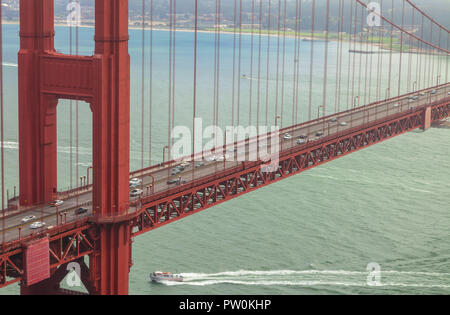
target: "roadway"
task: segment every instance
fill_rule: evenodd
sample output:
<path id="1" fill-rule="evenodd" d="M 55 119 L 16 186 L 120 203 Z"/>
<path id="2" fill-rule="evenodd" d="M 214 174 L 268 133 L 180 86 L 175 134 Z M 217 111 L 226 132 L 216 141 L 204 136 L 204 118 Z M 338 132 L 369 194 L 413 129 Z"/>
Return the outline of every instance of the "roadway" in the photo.
<path id="1" fill-rule="evenodd" d="M 282 129 L 280 136 L 280 152 L 302 145 L 296 142 L 301 135 L 309 143 L 319 140 L 324 137 L 375 121 L 396 114 L 409 111 L 412 107 L 416 108 L 449 97 L 450 93 L 450 83 L 437 89 L 435 95 L 430 93 L 432 89 L 424 90 L 425 95 L 414 101 L 407 96 L 390 101 L 357 108 L 296 126 Z M 92 194 L 90 190 L 86 190 L 73 196 L 63 199 L 64 203 L 58 208 L 46 205 L 21 211 L 13 215 L 8 215 L 1 225 L 0 242 L 7 242 L 19 239 L 19 232 L 21 239 L 34 233 L 39 233 L 58 224 L 72 222 L 92 215 L 92 208 L 91 204 Z M 244 151 L 246 159 L 253 150 L 261 150 L 270 151 L 270 140 L 267 140 L 267 145 L 256 145 L 257 140 L 253 139 L 242 143 L 228 145 L 223 153 L 208 153 L 203 156 L 204 165 L 196 167 L 198 162 L 188 163 L 183 171 L 177 175 L 171 176 L 172 169 L 181 162 L 156 169 L 145 171 L 138 177 L 142 179 L 142 184 L 138 188 L 142 189 L 144 196 L 165 191 L 180 184 L 167 184 L 170 179 L 176 180 L 180 178 L 188 184 L 194 180 L 200 179 L 237 166 L 242 163 L 242 159 L 236 161 L 237 155 Z M 31 229 L 30 225 L 36 221 L 45 222 L 45 227 L 38 229 Z M 88 209 L 87 213 L 76 216 L 75 211 L 82 206 Z M 30 215 L 36 217 L 25 224 L 21 222 L 24 217 Z M 292 138 L 284 141 L 284 133 L 288 133 Z M 140 197 L 130 197 L 130 202 L 138 200 Z M 219 160 L 222 155 L 226 156 L 225 160 Z M 150 187 L 154 180 L 154 187 Z"/>

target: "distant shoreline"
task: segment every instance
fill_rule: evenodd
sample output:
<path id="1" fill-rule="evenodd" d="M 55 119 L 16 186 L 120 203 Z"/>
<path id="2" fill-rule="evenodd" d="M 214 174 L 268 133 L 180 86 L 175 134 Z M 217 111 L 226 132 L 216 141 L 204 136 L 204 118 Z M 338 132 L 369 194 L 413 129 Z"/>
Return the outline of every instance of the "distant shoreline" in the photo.
<path id="1" fill-rule="evenodd" d="M 300 35 L 296 37 L 302 40 L 323 41 L 325 40 L 322 38 L 316 38 L 309 36 Z M 143 29 L 147 31 L 153 30 L 156 31 L 171 31 L 167 28 L 155 27 L 151 28 L 147 26 Z M 193 33 L 196 31 L 192 29 L 178 28 L 174 31 L 181 32 Z M 3 21 L 2 25 L 3 24 L 15 25 L 19 25 L 19 21 Z M 245 31 L 240 34 L 245 35 L 259 35 L 259 31 L 249 32 Z M 56 22 L 54 27 L 68 27 L 67 23 Z M 213 30 L 205 30 L 203 29 L 196 32 L 201 33 L 206 33 L 213 34 L 216 32 Z M 264 36 L 278 37 L 278 34 L 267 34 L 267 30 L 263 31 L 261 35 Z M 129 25 L 129 29 L 134 30 L 142 30 L 142 27 L 131 25 Z M 221 34 L 233 34 L 233 31 L 225 30 L 221 30 Z M 94 25 L 87 25 L 85 24 L 78 27 L 83 28 L 94 28 Z M 290 34 L 286 34 L 286 38 L 294 38 L 297 36 Z M 237 29 L 235 34 L 239 34 L 238 29 Z M 329 39 L 329 41 L 336 41 L 333 39 Z M 281 36 L 284 36 L 281 31 Z"/>
<path id="2" fill-rule="evenodd" d="M 316 33 L 318 37 L 306 36 L 304 32 L 303 35 L 299 35 L 291 34 L 294 32 L 290 30 L 288 35 L 281 31 L 279 36 L 289 38 L 297 38 L 303 41 L 325 42 L 325 39 L 322 33 Z M 371 47 L 376 47 L 380 49 L 382 53 L 390 52 L 391 50 L 378 42 L 373 42 L 369 43 L 365 42 L 364 45 L 368 45 Z M 271 30 L 269 34 L 267 30 L 263 30 L 261 33 L 262 36 L 278 37 L 278 34 L 276 30 Z M 248 36 L 254 35 L 259 36 L 260 34 L 258 29 L 252 32 L 246 29 L 240 34 Z M 156 31 L 171 31 L 167 28 L 155 27 L 151 28 L 147 26 L 143 29 L 147 31 L 153 30 Z M 195 33 L 195 29 L 178 28 L 174 31 L 178 32 Z M 221 34 L 234 34 L 234 29 L 221 29 Z M 19 25 L 19 21 L 3 21 L 2 24 Z M 205 30 L 203 29 L 196 32 L 201 33 L 214 34 L 215 30 Z M 55 22 L 55 27 L 68 27 L 67 23 Z M 143 28 L 139 26 L 129 25 L 129 30 L 142 30 Z M 350 49 L 348 53 L 369 53 L 369 51 L 366 52 Z M 85 24 L 78 27 L 83 28 L 94 28 L 94 25 L 87 25 Z M 330 42 L 336 42 L 339 40 L 333 36 L 327 40 Z M 346 39 L 341 39 L 342 42 L 349 43 L 353 43 L 353 41 Z M 400 49 L 392 49 L 392 52 L 400 53 Z M 419 52 L 413 51 L 408 52 L 417 54 Z M 372 52 L 371 50 L 370 54 L 376 54 L 379 52 Z M 238 35 L 240 30 L 236 29 L 236 33 Z M 426 52 L 422 52 L 425 54 L 430 54 Z M 331 33 L 334 35 L 337 33 Z"/>

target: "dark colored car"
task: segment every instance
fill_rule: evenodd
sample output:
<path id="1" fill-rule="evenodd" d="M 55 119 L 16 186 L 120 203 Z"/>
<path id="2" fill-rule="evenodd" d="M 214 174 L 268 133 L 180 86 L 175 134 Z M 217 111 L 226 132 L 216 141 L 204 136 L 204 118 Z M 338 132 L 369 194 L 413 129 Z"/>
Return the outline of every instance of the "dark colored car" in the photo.
<path id="1" fill-rule="evenodd" d="M 75 215 L 80 215 L 88 212 L 88 209 L 83 207 L 78 208 L 75 212 Z"/>

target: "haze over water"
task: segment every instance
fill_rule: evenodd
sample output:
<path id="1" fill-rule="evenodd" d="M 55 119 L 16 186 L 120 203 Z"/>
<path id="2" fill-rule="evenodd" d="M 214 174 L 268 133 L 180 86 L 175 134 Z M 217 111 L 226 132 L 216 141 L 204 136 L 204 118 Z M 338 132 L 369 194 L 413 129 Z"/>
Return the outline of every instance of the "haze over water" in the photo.
<path id="1" fill-rule="evenodd" d="M 432 129 L 426 132 L 415 131 L 342 158 L 135 238 L 133 245 L 133 266 L 130 276 L 130 293 L 135 294 L 365 294 L 405 293 L 446 294 L 450 293 L 450 210 L 450 172 L 448 168 L 450 161 L 449 129 Z M 249 79 L 241 79 L 241 123 L 245 125 L 259 121 L 256 112 L 258 82 L 260 86 L 261 123 L 265 125 L 266 85 L 269 81 L 269 124 L 274 124 L 276 95 L 276 37 L 271 38 L 269 78 L 266 67 L 267 37 L 262 39 L 262 67 L 260 81 L 257 77 L 258 37 L 254 37 L 254 75 L 250 75 L 251 35 L 243 35 L 241 75 L 245 74 Z M 19 42 L 17 25 L 4 25 L 4 59 L 6 122 L 6 177 L 8 190 L 18 184 L 17 86 L 17 54 Z M 168 32 L 154 31 L 152 164 L 162 161 L 162 148 L 168 143 Z M 192 125 L 193 34 L 186 32 L 177 32 L 175 125 Z M 301 42 L 298 118 L 292 119 L 293 96 L 294 38 L 287 38 L 283 126 L 308 120 L 309 56 L 311 42 Z M 131 80 L 131 169 L 140 169 L 141 163 L 141 30 L 130 30 Z M 199 33 L 198 111 L 206 126 L 212 121 L 214 80 L 214 34 Z M 220 126 L 231 125 L 231 114 L 233 34 L 222 34 L 219 107 Z M 69 101 L 61 101 L 58 107 L 58 184 L 61 189 L 70 186 Z M 80 103 L 79 174 L 84 175 L 91 162 L 91 115 L 87 104 Z M 312 119 L 317 117 L 317 108 L 323 103 L 323 66 L 325 43 L 315 42 Z M 181 284 L 153 284 L 148 281 L 148 274 L 157 270 L 183 273 L 187 281 Z M 377 262 L 382 269 L 381 287 L 367 287 L 367 263 Z M 80 53 L 90 55 L 93 49 L 93 28 L 80 28 Z M 335 75 L 329 75 L 329 88 L 327 94 L 327 114 L 335 111 Z M 57 27 L 56 48 L 68 53 L 68 28 Z M 355 100 L 347 98 L 347 77 L 343 76 L 340 109 L 347 109 Z M 337 43 L 329 42 L 329 69 L 335 74 Z M 145 105 L 145 139 L 149 139 L 148 74 L 147 70 Z M 373 70 L 361 72 L 362 88 L 367 75 L 372 75 L 371 100 L 376 93 L 375 59 Z M 348 52 L 348 44 L 343 45 L 343 70 L 353 57 Z M 18 286 L 12 286 L 0 290 L 0 294 L 18 293 Z M 252 115 L 248 114 L 251 81 L 253 86 Z M 76 185 L 76 159 L 73 155 L 72 185 Z M 379 93 L 385 95 L 388 80 L 386 75 Z M 149 147 L 146 141 L 144 166 L 148 165 Z M 370 96 L 360 93 L 360 105 Z M 393 54 L 394 64 L 398 63 L 398 54 Z M 392 80 L 396 92 L 397 77 Z M 383 54 L 383 58 L 388 62 L 389 54 Z M 357 79 L 359 58 L 357 54 Z"/>

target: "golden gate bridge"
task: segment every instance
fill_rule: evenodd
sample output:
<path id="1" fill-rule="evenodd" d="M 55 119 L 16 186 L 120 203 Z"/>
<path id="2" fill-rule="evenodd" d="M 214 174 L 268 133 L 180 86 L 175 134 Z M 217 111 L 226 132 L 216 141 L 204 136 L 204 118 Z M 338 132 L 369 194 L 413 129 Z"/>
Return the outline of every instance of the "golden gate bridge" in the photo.
<path id="1" fill-rule="evenodd" d="M 232 113 L 232 126 L 239 125 L 244 116 L 252 120 L 252 110 L 257 113 L 257 125 L 264 121 L 281 127 L 280 131 L 223 143 L 210 152 L 198 152 L 193 148 L 190 155 L 156 164 L 144 165 L 144 146 L 141 151 L 141 169 L 130 173 L 130 74 L 128 0 L 95 0 L 95 53 L 91 56 L 58 53 L 55 49 L 54 0 L 20 0 L 20 48 L 18 52 L 19 128 L 19 189 L 12 197 L 5 191 L 3 78 L 1 112 L 1 155 L 2 199 L 0 259 L 0 288 L 19 282 L 22 294 L 77 294 L 59 286 L 68 272 L 67 267 L 74 262 L 79 263 L 81 280 L 89 294 L 127 294 L 133 238 L 152 230 L 309 169 L 418 128 L 425 130 L 450 116 L 450 83 L 448 79 L 449 30 L 408 0 L 403 1 L 394 9 L 395 1 L 380 1 L 382 10 L 374 13 L 363 0 L 335 0 L 338 10 L 337 33 L 330 32 L 330 0 L 313 0 L 306 13 L 303 1 L 295 0 L 295 27 L 287 28 L 287 0 L 251 1 L 250 31 L 243 29 L 242 0 L 233 0 L 234 18 L 231 30 L 222 29 L 222 0 L 216 0 L 214 28 L 214 82 L 213 121 L 218 125 L 221 84 L 221 38 L 226 31 L 233 39 L 233 74 L 231 80 L 232 100 L 226 109 Z M 93 162 L 79 186 L 62 192 L 57 190 L 57 104 L 62 99 L 89 103 L 92 114 Z M 175 79 L 176 64 L 177 0 L 169 0 L 169 62 L 168 117 L 168 145 L 162 149 L 172 156 L 171 135 L 174 122 L 176 88 Z M 143 93 L 161 93 L 152 87 L 154 82 L 152 44 L 154 28 L 153 1 L 142 1 L 142 59 L 149 63 L 150 90 L 142 84 L 142 113 L 145 105 Z M 203 1 L 191 0 L 194 14 L 192 76 L 193 100 L 184 102 L 192 108 L 193 130 L 198 113 L 199 10 Z M 242 35 L 251 36 L 251 77 L 259 78 L 250 84 L 250 107 L 245 109 L 242 103 L 243 76 Z M 261 150 L 259 143 L 273 137 L 280 141 L 276 159 L 268 167 L 265 159 L 249 160 L 252 150 Z M 268 78 L 269 64 L 276 64 L 275 103 L 269 102 L 269 80 L 261 84 L 264 74 Z M 292 99 L 285 100 L 285 71 L 289 66 L 293 70 Z M 325 5 L 324 30 L 317 31 L 318 15 L 316 4 L 320 2 Z M 313 62 L 319 44 L 325 46 L 324 64 L 319 67 Z M 305 56 L 300 44 L 308 42 L 310 66 L 303 70 L 301 61 Z M 290 35 L 294 42 L 294 57 L 286 55 L 286 39 Z M 318 67 L 323 72 L 323 81 L 319 89 L 312 81 Z M 368 13 L 376 16 L 381 25 L 364 26 Z M 287 102 L 292 102 L 292 124 L 286 124 L 286 107 Z M 320 90 L 322 101 L 320 107 L 313 104 L 313 90 Z M 150 57 L 145 53 L 145 31 L 150 31 Z M 342 59 L 348 44 L 354 53 L 346 64 Z M 142 116 L 142 144 L 152 142 L 152 134 L 144 136 L 144 120 Z M 305 36 L 305 17 L 311 18 L 310 33 Z M 130 195 L 130 179 L 134 180 L 137 193 Z M 330 54 L 332 40 L 336 56 L 333 66 Z M 305 94 L 305 110 L 301 108 L 299 94 Z M 261 44 L 261 37 L 267 35 L 267 48 Z M 263 28 L 263 18 L 269 16 L 267 28 Z M 265 85 L 265 102 L 260 98 Z M 241 161 L 237 157 L 240 151 L 245 152 Z M 300 73 L 309 77 L 303 83 Z M 265 61 L 260 52 L 266 48 Z M 329 101 L 329 95 L 335 95 L 333 103 Z M 401 60 L 393 63 L 394 54 Z M 298 122 L 299 113 L 306 119 Z M 379 36 L 379 28 L 387 35 Z M 307 86 L 306 94 L 299 86 Z"/>

